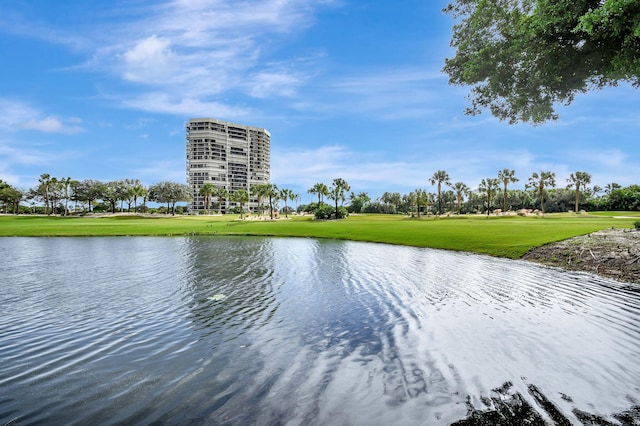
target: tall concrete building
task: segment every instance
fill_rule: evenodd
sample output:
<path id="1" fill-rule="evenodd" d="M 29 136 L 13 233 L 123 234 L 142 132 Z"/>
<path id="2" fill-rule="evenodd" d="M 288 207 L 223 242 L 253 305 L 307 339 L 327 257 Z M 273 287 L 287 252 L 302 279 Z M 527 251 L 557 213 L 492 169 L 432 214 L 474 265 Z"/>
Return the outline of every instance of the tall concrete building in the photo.
<path id="1" fill-rule="evenodd" d="M 251 194 L 250 189 L 252 185 L 270 182 L 270 134 L 266 129 L 237 124 L 210 118 L 194 118 L 189 120 L 186 127 L 186 152 L 188 181 L 193 197 L 190 207 L 192 214 L 205 209 L 204 197 L 198 193 L 203 184 L 208 183 L 224 188 L 232 194 L 239 189 L 245 189 L 250 195 L 250 202 L 244 207 L 257 212 L 257 198 Z M 221 212 L 225 212 L 237 204 L 226 199 L 220 205 Z"/>

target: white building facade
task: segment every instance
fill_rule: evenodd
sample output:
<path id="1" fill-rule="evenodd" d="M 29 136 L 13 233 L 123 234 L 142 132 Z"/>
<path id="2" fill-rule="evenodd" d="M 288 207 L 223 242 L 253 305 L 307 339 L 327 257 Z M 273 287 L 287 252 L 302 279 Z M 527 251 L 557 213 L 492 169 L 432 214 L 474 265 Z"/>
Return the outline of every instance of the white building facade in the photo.
<path id="1" fill-rule="evenodd" d="M 266 129 L 237 124 L 210 118 L 193 118 L 186 124 L 186 162 L 188 181 L 193 198 L 189 207 L 190 212 L 197 214 L 205 209 L 205 199 L 199 192 L 203 184 L 210 183 L 217 187 L 227 189 L 230 197 L 236 190 L 243 189 L 250 194 L 250 202 L 243 207 L 253 212 L 257 211 L 257 198 L 250 193 L 251 185 L 268 183 L 270 179 L 270 134 Z M 224 213 L 237 205 L 227 198 L 220 200 L 213 196 L 211 204 Z"/>

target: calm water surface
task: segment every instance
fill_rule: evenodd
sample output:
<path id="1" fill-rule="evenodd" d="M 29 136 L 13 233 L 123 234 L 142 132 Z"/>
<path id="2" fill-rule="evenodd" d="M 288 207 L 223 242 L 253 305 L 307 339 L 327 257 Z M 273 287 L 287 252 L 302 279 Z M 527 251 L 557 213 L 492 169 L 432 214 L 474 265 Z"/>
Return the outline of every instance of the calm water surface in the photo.
<path id="1" fill-rule="evenodd" d="M 466 254 L 374 244 L 298 239 L 239 238 L 2 238 L 0 242 L 0 424 L 149 424 L 433 425 L 497 423 L 499 419 L 536 424 L 640 424 L 640 292 L 628 286 L 586 274 L 569 273 L 525 263 Z"/>

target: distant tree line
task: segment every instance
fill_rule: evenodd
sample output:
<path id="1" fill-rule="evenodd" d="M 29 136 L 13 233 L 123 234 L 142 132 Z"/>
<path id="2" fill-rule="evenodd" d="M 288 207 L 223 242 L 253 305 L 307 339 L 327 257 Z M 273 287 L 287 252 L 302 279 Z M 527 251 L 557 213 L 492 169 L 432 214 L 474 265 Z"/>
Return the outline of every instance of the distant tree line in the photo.
<path id="1" fill-rule="evenodd" d="M 347 196 L 343 193 L 340 199 L 341 204 L 348 199 L 349 204 L 345 208 L 346 213 L 399 213 L 418 216 L 425 214 L 441 215 L 447 213 L 461 214 L 470 213 L 480 213 L 489 214 L 495 211 L 519 211 L 523 209 L 545 213 L 574 211 L 617 210 L 640 210 L 640 185 L 632 185 L 624 188 L 616 183 L 608 184 L 603 188 L 596 185 L 590 186 L 592 177 L 589 173 L 581 171 L 573 172 L 562 187 L 557 186 L 555 173 L 548 171 L 535 172 L 529 177 L 523 189 L 509 189 L 510 185 L 520 181 L 514 169 L 502 169 L 495 176 L 482 179 L 477 188 L 472 188 L 463 182 L 453 182 L 448 173 L 443 170 L 436 171 L 427 181 L 436 188 L 436 193 L 419 188 L 407 194 L 396 192 L 385 192 L 378 198 L 372 199 L 367 192 L 351 193 Z M 307 191 L 318 196 L 318 201 L 298 207 L 298 211 L 316 212 L 324 203 L 324 197 L 329 197 L 329 187 L 322 183 L 317 183 Z"/>
<path id="2" fill-rule="evenodd" d="M 150 201 L 165 205 L 159 211 L 176 213 L 176 203 L 191 200 L 190 190 L 187 185 L 173 182 L 165 181 L 148 186 L 143 185 L 138 179 L 122 179 L 105 182 L 91 179 L 81 180 L 75 180 L 69 177 L 63 178 L 57 178 L 47 174 L 42 174 L 38 181 L 38 185 L 27 190 L 18 189 L 0 180 L 0 210 L 5 213 L 35 213 L 68 215 L 70 211 L 79 212 L 146 212 L 148 209 L 146 204 Z M 30 207 L 21 205 L 22 202 L 30 203 Z"/>
<path id="3" fill-rule="evenodd" d="M 417 216 L 426 214 L 441 215 L 447 213 L 461 214 L 472 213 L 489 214 L 496 211 L 519 211 L 523 209 L 541 212 L 553 212 L 610 210 L 627 211 L 640 210 L 640 185 L 623 186 L 612 182 L 602 187 L 591 184 L 591 174 L 581 171 L 572 172 L 563 186 L 557 185 L 555 173 L 548 171 L 536 172 L 529 176 L 523 189 L 510 189 L 510 185 L 520 181 L 514 170 L 502 169 L 495 176 L 482 179 L 477 188 L 472 188 L 463 182 L 454 182 L 446 171 L 438 170 L 427 180 L 437 191 L 432 192 L 419 188 L 406 194 L 386 192 L 373 200 L 367 192 L 352 192 L 349 184 L 342 178 L 335 178 L 330 186 L 319 181 L 306 191 L 317 197 L 317 202 L 299 205 L 300 195 L 271 183 L 251 185 L 250 194 L 257 199 L 259 215 L 268 212 L 272 220 L 278 211 L 287 215 L 293 211 L 313 213 L 318 219 L 338 219 L 347 217 L 351 213 L 399 213 Z M 0 180 L 0 213 L 37 213 L 66 215 L 71 212 L 148 212 L 147 202 L 161 203 L 160 212 L 183 213 L 185 209 L 175 203 L 192 200 L 189 185 L 166 181 L 146 186 L 136 179 L 122 179 L 105 182 L 91 179 L 79 180 L 52 177 L 48 174 L 42 174 L 36 187 L 26 190 L 20 189 Z M 249 201 L 249 191 L 237 190 L 230 194 L 226 189 L 205 183 L 198 192 L 205 197 L 205 213 L 210 213 L 228 200 L 238 204 L 226 212 L 244 215 L 244 207 Z M 296 200 L 296 210 L 288 204 Z M 284 207 L 278 207 L 282 200 Z"/>

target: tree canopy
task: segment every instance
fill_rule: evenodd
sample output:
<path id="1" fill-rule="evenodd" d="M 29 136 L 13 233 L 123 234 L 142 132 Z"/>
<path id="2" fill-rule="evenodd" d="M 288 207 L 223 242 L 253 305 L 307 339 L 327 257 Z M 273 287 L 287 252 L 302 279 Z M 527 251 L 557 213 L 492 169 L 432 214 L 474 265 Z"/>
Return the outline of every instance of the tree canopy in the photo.
<path id="1" fill-rule="evenodd" d="M 167 181 L 163 181 L 152 185 L 149 188 L 149 197 L 150 199 L 159 203 L 167 203 L 167 210 L 169 210 L 175 215 L 175 203 L 181 201 L 189 201 L 191 198 L 190 187 L 184 184 Z"/>
<path id="2" fill-rule="evenodd" d="M 494 116 L 509 123 L 528 122 L 535 124 L 557 119 L 558 115 L 553 107 L 558 104 L 569 105 L 577 94 L 617 84 L 621 81 L 628 81 L 636 88 L 640 86 L 640 3 L 636 0 L 455 0 L 443 10 L 458 20 L 453 29 L 451 44 L 456 50 L 455 57 L 446 59 L 444 70 L 450 77 L 450 84 L 471 86 L 469 115 L 475 115 L 488 108 Z"/>

